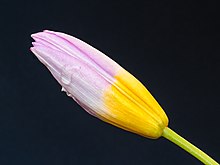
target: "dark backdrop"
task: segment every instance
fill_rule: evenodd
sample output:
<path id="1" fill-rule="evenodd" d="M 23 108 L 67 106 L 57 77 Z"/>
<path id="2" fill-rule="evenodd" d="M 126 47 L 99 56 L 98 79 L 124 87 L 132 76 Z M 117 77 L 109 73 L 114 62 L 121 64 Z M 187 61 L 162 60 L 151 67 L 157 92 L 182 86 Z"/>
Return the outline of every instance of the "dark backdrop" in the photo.
<path id="1" fill-rule="evenodd" d="M 190 164 L 201 164 L 197 160 L 165 139 L 152 140 L 144 138 L 122 130 L 105 123 L 89 115 L 65 94 L 61 92 L 61 88 L 47 70 L 29 50 L 32 40 L 29 34 L 47 29 L 65 32 L 84 40 L 108 55 L 137 77 L 151 92 L 163 107 L 170 119 L 169 126 L 215 158 L 220 162 L 220 135 L 219 131 L 220 99 L 220 57 L 219 7 L 217 3 L 188 1 L 181 2 L 137 1 L 107 1 L 95 0 L 87 1 L 77 0 L 24 1 L 1 0 L 0 5 L 1 34 L 0 45 L 1 50 L 0 57 L 0 165 L 20 164 L 25 165 L 85 165 L 89 164 L 100 165 L 136 165 L 177 164 L 181 165 Z"/>

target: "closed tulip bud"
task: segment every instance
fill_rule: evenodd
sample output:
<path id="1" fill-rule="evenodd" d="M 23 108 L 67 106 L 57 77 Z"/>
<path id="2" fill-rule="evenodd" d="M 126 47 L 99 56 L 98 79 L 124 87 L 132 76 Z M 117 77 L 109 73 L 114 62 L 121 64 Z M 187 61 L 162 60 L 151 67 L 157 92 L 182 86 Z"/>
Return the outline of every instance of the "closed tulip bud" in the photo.
<path id="1" fill-rule="evenodd" d="M 78 39 L 63 33 L 50 31 L 44 31 L 32 35 L 32 37 L 35 41 L 31 50 L 36 56 L 49 70 L 62 87 L 62 90 L 66 92 L 68 96 L 72 97 L 77 103 L 89 113 L 98 118 L 104 121 L 128 131 L 150 138 L 155 139 L 161 136 L 168 138 L 171 133 L 167 126 L 168 126 L 168 119 L 165 113 L 161 107 L 145 87 L 133 76 L 119 65 L 104 54 L 86 43 Z"/>
<path id="2" fill-rule="evenodd" d="M 124 129 L 149 138 L 157 138 L 161 136 L 164 128 L 168 125 L 168 120 L 166 115 L 160 106 L 144 86 L 134 77 L 115 62 L 99 51 L 87 44 L 75 38 L 65 34 L 49 31 L 46 31 L 31 35 L 35 40 L 31 49 L 40 61 L 45 65 L 67 93 L 71 97 L 88 112 L 102 120 Z"/>

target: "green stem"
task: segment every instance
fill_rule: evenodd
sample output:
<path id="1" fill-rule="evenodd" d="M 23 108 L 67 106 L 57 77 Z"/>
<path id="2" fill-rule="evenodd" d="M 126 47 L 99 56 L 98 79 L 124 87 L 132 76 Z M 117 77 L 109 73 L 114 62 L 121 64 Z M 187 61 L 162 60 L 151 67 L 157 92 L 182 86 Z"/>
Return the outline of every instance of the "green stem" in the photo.
<path id="1" fill-rule="evenodd" d="M 205 153 L 189 142 L 176 133 L 172 130 L 170 128 L 166 127 L 163 131 L 163 132 L 162 136 L 179 146 L 195 157 L 202 162 L 207 165 L 219 165 L 218 163 Z"/>

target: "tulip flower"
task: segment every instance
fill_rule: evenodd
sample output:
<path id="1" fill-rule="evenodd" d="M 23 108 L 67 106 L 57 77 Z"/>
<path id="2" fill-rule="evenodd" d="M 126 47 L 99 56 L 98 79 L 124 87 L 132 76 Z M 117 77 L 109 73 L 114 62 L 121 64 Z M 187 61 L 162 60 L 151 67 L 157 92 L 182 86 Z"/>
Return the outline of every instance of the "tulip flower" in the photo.
<path id="1" fill-rule="evenodd" d="M 62 87 L 62 91 L 64 91 L 80 105 L 85 110 L 92 115 L 104 121 L 123 129 L 151 139 L 156 139 L 162 136 L 178 145 L 193 155 L 206 164 L 219 164 L 203 152 L 171 130 L 168 126 L 168 119 L 164 111 L 147 89 L 132 75 L 104 54 L 91 46 L 80 40 L 64 33 L 49 31 L 48 30 L 31 35 L 35 41 L 31 50 L 36 56 L 48 69 Z"/>

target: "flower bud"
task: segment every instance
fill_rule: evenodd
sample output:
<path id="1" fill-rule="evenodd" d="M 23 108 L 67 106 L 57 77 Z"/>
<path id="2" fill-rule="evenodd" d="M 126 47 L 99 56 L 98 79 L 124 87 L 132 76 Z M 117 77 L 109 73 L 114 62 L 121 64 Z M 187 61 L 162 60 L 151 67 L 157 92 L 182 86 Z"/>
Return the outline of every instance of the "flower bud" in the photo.
<path id="1" fill-rule="evenodd" d="M 31 50 L 36 56 L 49 70 L 54 77 L 60 84 L 62 86 L 62 90 L 66 92 L 68 96 L 72 97 L 75 101 L 89 113 L 104 121 L 112 124 L 125 130 L 150 138 L 155 139 L 161 136 L 164 128 L 168 126 L 168 119 L 164 111 L 149 92 L 138 80 L 119 65 L 108 57 L 93 47 L 78 39 L 63 33 L 50 31 L 44 31 L 32 35 L 32 37 L 35 41 Z"/>

